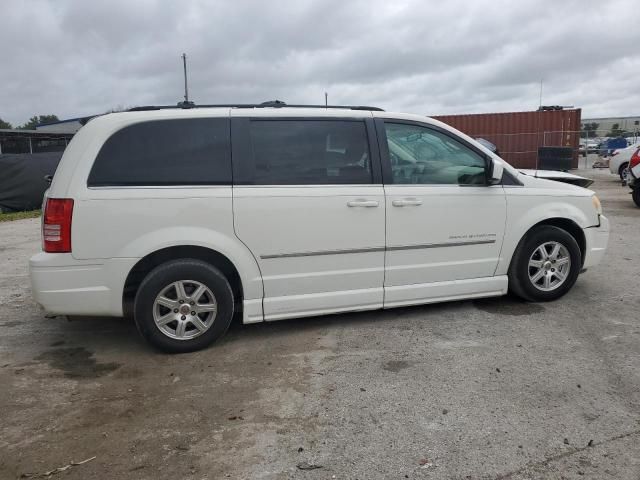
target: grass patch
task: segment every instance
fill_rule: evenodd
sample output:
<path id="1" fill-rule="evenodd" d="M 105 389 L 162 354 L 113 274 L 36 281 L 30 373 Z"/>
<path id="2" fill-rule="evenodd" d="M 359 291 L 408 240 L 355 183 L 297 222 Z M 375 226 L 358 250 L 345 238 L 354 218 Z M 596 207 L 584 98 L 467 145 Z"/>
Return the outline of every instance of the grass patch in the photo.
<path id="1" fill-rule="evenodd" d="M 0 213 L 0 222 L 12 221 L 30 218 L 36 218 L 41 216 L 41 210 L 37 210 L 16 212 Z"/>

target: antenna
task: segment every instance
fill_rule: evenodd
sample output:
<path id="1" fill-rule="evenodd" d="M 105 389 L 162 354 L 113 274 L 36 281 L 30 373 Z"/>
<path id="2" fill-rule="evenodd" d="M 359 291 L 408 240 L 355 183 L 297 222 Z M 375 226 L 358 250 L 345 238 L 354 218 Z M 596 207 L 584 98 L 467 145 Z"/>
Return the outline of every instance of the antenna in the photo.
<path id="1" fill-rule="evenodd" d="M 540 90 L 539 103 L 539 107 L 543 106 L 542 105 L 542 99 L 543 83 L 543 79 L 541 79 L 540 82 Z"/>
<path id="2" fill-rule="evenodd" d="M 186 58 L 186 53 L 183 53 L 182 56 L 183 61 L 184 79 L 184 100 L 187 105 L 189 101 L 188 96 L 187 71 Z"/>

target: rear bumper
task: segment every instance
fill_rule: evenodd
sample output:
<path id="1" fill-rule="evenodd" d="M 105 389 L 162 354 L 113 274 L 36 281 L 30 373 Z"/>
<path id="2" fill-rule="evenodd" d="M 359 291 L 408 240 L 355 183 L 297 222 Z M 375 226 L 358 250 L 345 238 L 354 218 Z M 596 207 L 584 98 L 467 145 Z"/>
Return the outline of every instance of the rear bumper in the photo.
<path id="1" fill-rule="evenodd" d="M 606 251 L 608 242 L 610 229 L 608 219 L 601 214 L 599 226 L 590 227 L 584 229 L 586 243 L 585 256 L 583 268 L 587 268 L 598 264 L 602 259 Z"/>
<path id="2" fill-rule="evenodd" d="M 49 313 L 64 315 L 123 316 L 122 300 L 123 288 L 127 275 L 138 260 L 129 258 L 104 260 L 103 263 L 77 261 L 69 254 L 54 254 L 41 252 L 30 258 L 29 265 L 33 299 Z"/>

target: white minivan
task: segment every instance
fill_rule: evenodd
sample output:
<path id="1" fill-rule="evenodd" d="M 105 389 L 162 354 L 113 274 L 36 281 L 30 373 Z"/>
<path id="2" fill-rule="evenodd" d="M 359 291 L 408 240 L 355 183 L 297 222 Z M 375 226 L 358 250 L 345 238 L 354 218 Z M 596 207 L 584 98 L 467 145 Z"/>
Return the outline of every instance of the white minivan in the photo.
<path id="1" fill-rule="evenodd" d="M 44 249 L 29 260 L 34 299 L 52 314 L 121 316 L 132 313 L 140 333 L 157 348 L 175 353 L 203 348 L 224 334 L 236 312 L 247 323 L 501 295 L 510 291 L 528 301 L 547 301 L 559 298 L 572 287 L 581 271 L 600 262 L 608 243 L 609 225 L 592 190 L 523 175 L 468 136 L 440 122 L 420 115 L 390 113 L 374 107 L 334 107 L 288 106 L 274 102 L 256 105 L 191 107 L 146 107 L 96 117 L 79 130 L 67 148 L 45 197 L 42 231 Z"/>

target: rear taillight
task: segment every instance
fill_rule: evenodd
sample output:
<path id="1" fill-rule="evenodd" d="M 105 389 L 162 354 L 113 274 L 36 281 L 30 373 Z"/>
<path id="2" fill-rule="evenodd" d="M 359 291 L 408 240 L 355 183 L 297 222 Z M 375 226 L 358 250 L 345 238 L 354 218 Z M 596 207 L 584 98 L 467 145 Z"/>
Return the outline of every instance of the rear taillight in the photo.
<path id="1" fill-rule="evenodd" d="M 629 168 L 633 168 L 640 164 L 640 148 L 636 150 L 636 151 L 632 156 L 630 160 L 629 167 Z"/>
<path id="2" fill-rule="evenodd" d="M 43 250 L 50 253 L 71 253 L 71 228 L 73 205 L 73 199 L 66 199 L 48 198 L 46 201 L 42 224 Z"/>

